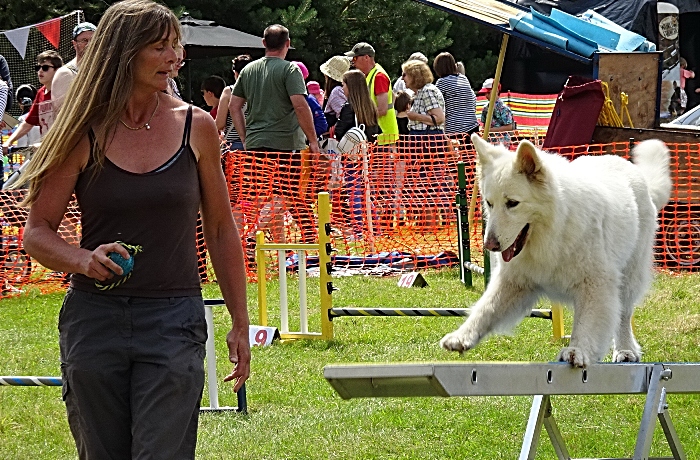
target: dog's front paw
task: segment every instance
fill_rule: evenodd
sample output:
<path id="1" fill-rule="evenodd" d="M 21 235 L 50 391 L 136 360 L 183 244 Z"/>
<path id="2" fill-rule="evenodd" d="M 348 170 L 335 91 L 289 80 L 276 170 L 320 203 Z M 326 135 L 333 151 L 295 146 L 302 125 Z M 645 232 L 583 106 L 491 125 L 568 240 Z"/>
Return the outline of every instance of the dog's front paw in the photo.
<path id="1" fill-rule="evenodd" d="M 640 354 L 635 352 L 631 350 L 614 350 L 613 355 L 613 362 L 640 362 L 641 358 Z"/>
<path id="2" fill-rule="evenodd" d="M 575 347 L 564 347 L 559 353 L 557 360 L 563 362 L 569 362 L 572 366 L 582 368 L 587 367 L 589 363 L 589 359 L 582 349 Z"/>
<path id="3" fill-rule="evenodd" d="M 476 340 L 471 339 L 468 335 L 461 334 L 456 331 L 444 336 L 440 342 L 440 346 L 445 349 L 449 351 L 456 351 L 461 353 L 468 350 L 472 348 L 476 345 Z"/>

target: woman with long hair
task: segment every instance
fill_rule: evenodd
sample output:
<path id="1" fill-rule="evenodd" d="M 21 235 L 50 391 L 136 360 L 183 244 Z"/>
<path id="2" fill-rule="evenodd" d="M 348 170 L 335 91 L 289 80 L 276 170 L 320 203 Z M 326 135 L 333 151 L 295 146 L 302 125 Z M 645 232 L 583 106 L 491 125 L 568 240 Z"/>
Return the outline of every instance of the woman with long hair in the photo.
<path id="1" fill-rule="evenodd" d="M 335 131 L 336 139 L 341 140 L 346 133 L 353 127 L 363 125 L 368 142 L 374 142 L 381 131 L 377 122 L 378 115 L 376 106 L 370 96 L 364 73 L 359 70 L 350 70 L 342 76 L 342 87 L 347 99 L 340 112 L 340 116 L 336 124 Z M 363 196 L 364 192 L 363 175 L 363 159 L 359 148 L 343 155 L 343 167 L 345 174 L 345 183 L 349 197 L 350 206 L 352 210 L 352 234 L 348 238 L 352 240 L 361 239 L 363 230 Z"/>
<path id="2" fill-rule="evenodd" d="M 210 115 L 162 92 L 168 88 L 168 76 L 176 64 L 181 35 L 178 20 L 170 10 L 149 0 L 127 0 L 111 5 L 102 17 L 60 113 L 24 174 L 31 186 L 24 203 L 31 206 L 24 235 L 25 250 L 46 268 L 73 274 L 58 320 L 63 391 L 71 430 L 81 458 L 194 458 L 199 408 L 203 389 L 206 324 L 197 263 L 195 224 L 200 210 L 207 244 L 220 287 L 233 322 L 226 340 L 234 369 L 224 380 L 234 380 L 237 392 L 249 375 L 250 355 L 242 246 L 232 216 L 220 159 L 217 129 Z M 67 243 L 56 233 L 73 193 L 77 198 L 82 214 L 82 237 L 78 248 Z"/>
<path id="3" fill-rule="evenodd" d="M 364 125 L 368 141 L 373 142 L 380 130 L 377 120 L 377 110 L 376 106 L 371 99 L 364 74 L 358 70 L 352 70 L 345 73 L 342 80 L 342 85 L 347 101 L 341 109 L 339 119 L 336 126 L 335 138 L 341 139 L 349 129 L 357 124 Z"/>

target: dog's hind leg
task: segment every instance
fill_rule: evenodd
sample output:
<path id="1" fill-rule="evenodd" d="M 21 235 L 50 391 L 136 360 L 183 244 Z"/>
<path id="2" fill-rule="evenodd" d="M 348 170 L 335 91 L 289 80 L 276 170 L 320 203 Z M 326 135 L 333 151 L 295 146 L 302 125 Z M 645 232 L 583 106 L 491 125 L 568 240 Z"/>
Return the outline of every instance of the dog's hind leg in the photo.
<path id="1" fill-rule="evenodd" d="M 464 323 L 456 330 L 444 336 L 440 342 L 440 346 L 450 351 L 462 352 L 473 348 L 485 337 L 491 333 L 508 329 L 516 325 L 529 313 L 539 297 L 539 293 L 532 289 L 506 282 L 497 277 L 494 277 L 485 292 L 472 308 L 471 313 Z"/>
<path id="2" fill-rule="evenodd" d="M 631 271 L 622 281 L 620 290 L 621 306 L 619 321 L 615 332 L 613 352 L 612 358 L 614 362 L 638 362 L 641 358 L 641 348 L 635 339 L 632 327 L 632 317 L 636 305 L 641 302 L 651 283 L 652 274 L 651 261 L 651 251 L 640 250 L 632 262 L 639 265 L 630 265 L 637 269 Z"/>
<path id="3" fill-rule="evenodd" d="M 633 303 L 628 306 L 623 304 L 620 318 L 620 322 L 617 327 L 614 342 L 613 357 L 612 355 L 613 362 L 639 362 L 641 358 L 641 348 L 635 339 L 632 327 L 632 315 L 634 308 Z"/>

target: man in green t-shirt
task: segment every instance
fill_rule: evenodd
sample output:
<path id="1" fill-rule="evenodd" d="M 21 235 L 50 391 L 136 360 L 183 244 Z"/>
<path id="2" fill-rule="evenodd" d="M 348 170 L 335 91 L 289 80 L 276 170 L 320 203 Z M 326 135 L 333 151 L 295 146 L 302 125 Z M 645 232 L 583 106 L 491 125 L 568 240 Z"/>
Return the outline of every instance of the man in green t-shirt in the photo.
<path id="1" fill-rule="evenodd" d="M 312 114 L 306 101 L 306 87 L 301 73 L 298 67 L 285 59 L 290 46 L 289 31 L 281 25 L 271 25 L 265 29 L 263 41 L 266 56 L 251 63 L 242 70 L 234 86 L 229 107 L 235 127 L 247 150 L 272 150 L 280 152 L 300 151 L 306 147 L 307 138 L 311 152 L 318 152 L 318 144 L 314 127 Z M 243 113 L 243 105 L 247 102 L 246 117 Z"/>
<path id="2" fill-rule="evenodd" d="M 313 243 L 316 239 L 314 217 L 306 195 L 304 182 L 308 182 L 312 167 L 319 162 L 319 147 L 314 125 L 312 113 L 306 100 L 306 87 L 299 67 L 285 60 L 290 45 L 289 30 L 276 23 L 266 28 L 263 37 L 265 56 L 247 65 L 241 72 L 233 88 L 229 109 L 235 127 L 247 151 L 264 152 L 255 155 L 270 160 L 277 160 L 279 171 L 275 176 L 273 186 L 288 208 L 301 231 L 303 243 Z M 307 140 L 310 154 L 306 156 L 303 169 L 301 150 L 306 148 Z M 247 102 L 246 114 L 244 117 L 243 107 Z"/>

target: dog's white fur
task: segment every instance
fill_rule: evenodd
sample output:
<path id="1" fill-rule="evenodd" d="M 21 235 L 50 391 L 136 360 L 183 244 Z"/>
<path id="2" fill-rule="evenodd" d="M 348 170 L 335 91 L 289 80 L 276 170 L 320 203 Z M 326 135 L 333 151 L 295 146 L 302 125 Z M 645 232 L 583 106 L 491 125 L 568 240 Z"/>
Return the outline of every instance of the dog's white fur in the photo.
<path id="1" fill-rule="evenodd" d="M 442 339 L 439 345 L 448 350 L 461 352 L 474 348 L 486 335 L 511 329 L 526 316 L 541 296 L 572 306 L 575 312 L 570 346 L 562 349 L 557 359 L 581 368 L 603 359 L 613 342 L 613 362 L 640 361 L 641 349 L 632 333 L 631 320 L 634 308 L 644 297 L 652 278 L 653 248 L 657 213 L 668 201 L 671 189 L 668 148 L 659 140 L 649 140 L 638 144 L 632 151 L 634 164 L 616 156 L 583 156 L 571 162 L 559 156 L 537 150 L 530 142 L 523 141 L 515 152 L 488 143 L 474 133 L 471 138 L 477 152 L 481 169 L 480 182 L 485 214 L 487 218 L 484 243 L 492 252 L 492 276 L 487 288 L 462 326 Z M 528 224 L 525 240 L 518 253 L 511 247 Z"/>

